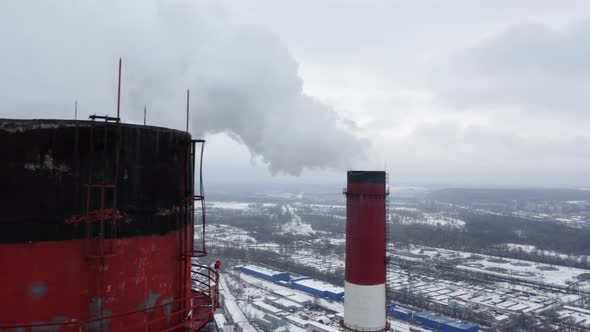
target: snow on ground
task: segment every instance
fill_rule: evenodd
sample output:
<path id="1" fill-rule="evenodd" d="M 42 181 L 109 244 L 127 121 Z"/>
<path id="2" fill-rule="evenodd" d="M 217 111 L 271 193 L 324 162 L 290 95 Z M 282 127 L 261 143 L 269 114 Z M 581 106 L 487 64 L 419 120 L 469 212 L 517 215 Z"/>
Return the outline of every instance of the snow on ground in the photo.
<path id="1" fill-rule="evenodd" d="M 504 276 L 509 275 L 515 278 L 520 278 L 526 280 L 533 280 L 546 283 L 564 286 L 568 286 L 569 283 L 577 281 L 577 276 L 586 273 L 590 273 L 590 270 L 553 265 L 545 264 L 522 260 L 487 255 L 475 254 L 459 251 L 422 246 L 414 246 L 408 250 L 400 250 L 389 246 L 394 257 L 399 257 L 406 260 L 411 260 L 422 261 L 428 259 L 462 259 L 465 261 L 457 267 L 467 271 L 468 270 Z M 582 288 L 588 288 L 588 283 L 578 285 Z"/>
<path id="2" fill-rule="evenodd" d="M 301 298 L 306 299 L 312 302 L 316 302 L 319 306 L 332 311 L 340 313 L 343 313 L 343 304 L 339 302 L 329 301 L 325 299 L 320 299 L 301 291 L 283 286 L 261 279 L 243 273 L 239 273 L 239 278 L 248 283 L 267 290 L 269 291 L 284 290 L 288 289 L 290 292 L 295 294 Z"/>
<path id="3" fill-rule="evenodd" d="M 219 243 L 223 243 L 224 242 L 229 243 L 235 246 L 241 246 L 249 244 L 253 244 L 257 243 L 256 239 L 248 234 L 248 232 L 242 229 L 228 225 L 222 224 L 206 224 L 206 231 L 209 237 Z M 195 236 L 199 236 L 200 233 L 196 233 Z"/>
<path id="4" fill-rule="evenodd" d="M 240 210 L 245 210 L 250 208 L 249 203 L 239 202 L 220 202 L 214 201 L 216 202 L 207 202 L 208 207 L 215 208 L 223 209 Z"/>
<path id="5" fill-rule="evenodd" d="M 263 207 L 265 208 L 277 206 L 275 203 L 260 203 L 248 202 L 226 201 L 207 201 L 207 207 L 210 208 L 218 209 L 241 210 L 246 210 L 259 208 Z"/>
<path id="6" fill-rule="evenodd" d="M 461 228 L 465 226 L 465 222 L 461 220 L 454 218 L 445 216 L 439 213 L 419 213 L 419 216 L 414 217 L 402 216 L 400 219 L 400 223 L 405 224 L 425 224 L 435 226 L 444 226 L 456 228 Z M 419 211 L 415 208 L 401 207 L 395 207 L 391 209 L 395 215 L 395 211 Z"/>
<path id="7" fill-rule="evenodd" d="M 399 211 L 418 211 L 418 209 L 417 208 L 409 207 L 393 207 L 392 210 Z"/>
<path id="8" fill-rule="evenodd" d="M 237 304 L 236 299 L 230 292 L 224 277 L 220 278 L 220 295 L 222 296 L 224 308 L 234 323 L 242 327 L 244 331 L 258 331 L 247 321 L 246 317 L 242 311 Z"/>
<path id="9" fill-rule="evenodd" d="M 583 325 L 586 327 L 590 328 L 590 310 L 585 309 L 578 307 L 564 306 L 562 310 L 557 311 L 561 319 L 562 318 L 567 318 L 571 320 L 577 324 Z"/>
<path id="10" fill-rule="evenodd" d="M 538 250 L 535 246 L 531 245 L 526 245 L 510 243 L 502 244 L 512 251 L 517 251 L 521 250 L 526 253 L 541 252 L 541 250 Z M 569 257 L 567 254 L 555 251 L 549 250 L 542 250 L 543 255 L 548 256 L 556 256 L 565 259 Z M 582 262 L 586 256 L 582 255 L 574 255 L 575 259 L 579 262 Z"/>
<path id="11" fill-rule="evenodd" d="M 408 224 L 415 223 L 426 224 L 436 226 L 448 226 L 457 228 L 461 228 L 465 226 L 465 222 L 461 220 L 453 218 L 447 217 L 441 217 L 425 214 L 425 219 L 413 219 L 405 218 L 401 220 L 401 224 Z"/>

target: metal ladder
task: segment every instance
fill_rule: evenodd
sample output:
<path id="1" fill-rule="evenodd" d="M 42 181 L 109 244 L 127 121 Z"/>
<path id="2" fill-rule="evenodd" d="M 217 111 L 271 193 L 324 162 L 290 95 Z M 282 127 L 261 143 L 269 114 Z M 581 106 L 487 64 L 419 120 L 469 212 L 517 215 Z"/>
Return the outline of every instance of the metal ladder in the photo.
<path id="1" fill-rule="evenodd" d="M 91 316 L 101 318 L 104 314 L 104 308 L 105 262 L 107 258 L 116 255 L 113 241 L 106 241 L 117 237 L 117 221 L 122 218 L 117 207 L 117 183 L 120 147 L 120 118 L 92 115 L 89 135 L 88 181 L 86 187 L 85 213 L 83 217 L 85 234 L 84 239 L 85 256 L 90 270 L 94 276 L 90 278 L 89 293 Z M 106 324 L 97 328 L 100 332 L 106 328 Z M 101 126 L 97 126 L 97 120 L 104 120 Z M 105 164 L 95 167 L 95 163 L 100 164 L 101 159 Z M 113 151 L 108 150 L 113 142 Z M 114 121 L 115 127 L 111 125 Z"/>
<path id="2" fill-rule="evenodd" d="M 385 245 L 386 269 L 386 305 L 393 299 L 387 298 L 389 297 L 390 285 L 393 280 L 393 277 L 390 269 L 392 266 L 389 246 L 391 242 L 391 219 L 390 210 L 389 187 L 389 173 L 386 173 L 385 196 L 385 237 L 386 247 Z"/>

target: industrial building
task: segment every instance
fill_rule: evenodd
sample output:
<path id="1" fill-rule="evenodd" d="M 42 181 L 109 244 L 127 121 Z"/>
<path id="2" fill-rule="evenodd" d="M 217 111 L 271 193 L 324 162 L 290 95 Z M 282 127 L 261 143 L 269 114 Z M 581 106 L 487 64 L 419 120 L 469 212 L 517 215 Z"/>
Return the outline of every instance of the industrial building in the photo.
<path id="1" fill-rule="evenodd" d="M 343 301 L 344 295 L 344 290 L 342 287 L 338 287 L 331 284 L 320 281 L 307 277 L 306 277 L 296 279 L 291 282 L 292 288 L 305 292 L 318 297 L 325 298 L 335 301 Z"/>
<path id="2" fill-rule="evenodd" d="M 339 332 L 341 331 L 337 329 L 327 325 L 317 322 L 313 321 L 309 321 L 308 324 L 308 331 L 313 332 Z"/>
<path id="3" fill-rule="evenodd" d="M 215 313 L 214 315 L 214 319 L 215 325 L 218 331 L 221 332 L 233 332 L 234 328 L 233 324 L 229 324 L 226 319 L 222 313 Z"/>
<path id="4" fill-rule="evenodd" d="M 290 278 L 290 273 L 286 272 L 281 272 L 268 268 L 255 265 L 246 265 L 244 266 L 240 266 L 238 267 L 241 272 L 247 274 L 276 283 L 280 281 L 290 281 L 291 277 Z"/>
<path id="5" fill-rule="evenodd" d="M 386 173 L 382 171 L 348 171 L 347 176 L 347 186 L 344 192 L 346 196 L 346 245 L 345 280 L 344 319 L 343 324 L 345 331 L 387 331 L 385 288 L 386 276 L 386 199 L 388 192 L 386 185 Z"/>
<path id="6" fill-rule="evenodd" d="M 393 305 L 389 305 L 387 310 L 390 315 L 398 320 L 409 321 L 415 324 L 418 324 L 431 329 L 442 332 L 479 332 L 479 326 L 475 324 L 464 322 L 427 311 L 421 311 L 417 312 L 404 308 Z"/>
<path id="7" fill-rule="evenodd" d="M 462 322 L 451 318 L 426 311 L 419 312 L 413 313 L 413 321 L 419 323 L 426 327 L 434 329 L 438 331 L 445 332 L 479 332 L 479 326 L 471 323 Z"/>

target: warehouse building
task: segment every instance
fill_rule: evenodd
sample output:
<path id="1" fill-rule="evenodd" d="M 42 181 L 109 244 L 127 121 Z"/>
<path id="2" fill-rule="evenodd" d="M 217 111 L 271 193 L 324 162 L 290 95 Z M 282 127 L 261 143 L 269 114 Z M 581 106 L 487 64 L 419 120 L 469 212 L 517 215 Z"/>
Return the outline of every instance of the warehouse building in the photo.
<path id="1" fill-rule="evenodd" d="M 264 267 L 253 265 L 247 265 L 243 266 L 240 266 L 239 269 L 241 272 L 247 274 L 276 283 L 280 281 L 284 281 L 288 282 L 290 279 L 290 274 L 287 272 L 282 272 L 274 270 Z"/>
<path id="2" fill-rule="evenodd" d="M 324 282 L 312 279 L 308 277 L 306 278 L 299 278 L 291 282 L 293 288 L 310 294 L 318 297 L 327 298 L 336 301 L 343 301 L 344 295 L 344 289 Z"/>
<path id="3" fill-rule="evenodd" d="M 400 320 L 407 321 L 411 319 L 412 315 L 412 311 L 409 310 L 401 307 L 398 307 L 394 305 L 390 305 L 387 310 L 389 315 L 395 318 Z"/>
<path id="4" fill-rule="evenodd" d="M 387 311 L 390 316 L 403 321 L 409 321 L 437 331 L 446 332 L 479 332 L 479 326 L 475 324 L 461 321 L 448 317 L 426 311 L 415 312 L 409 309 L 403 308 L 392 304 L 388 306 Z"/>
<path id="5" fill-rule="evenodd" d="M 451 318 L 426 311 L 422 311 L 420 312 L 416 312 L 412 315 L 414 321 L 421 324 L 426 327 L 430 328 L 435 329 L 442 332 L 479 332 L 479 326 L 475 324 L 464 322 L 459 321 Z"/>
<path id="6" fill-rule="evenodd" d="M 308 331 L 315 332 L 339 332 L 341 331 L 337 329 L 321 323 L 312 321 L 308 321 Z"/>

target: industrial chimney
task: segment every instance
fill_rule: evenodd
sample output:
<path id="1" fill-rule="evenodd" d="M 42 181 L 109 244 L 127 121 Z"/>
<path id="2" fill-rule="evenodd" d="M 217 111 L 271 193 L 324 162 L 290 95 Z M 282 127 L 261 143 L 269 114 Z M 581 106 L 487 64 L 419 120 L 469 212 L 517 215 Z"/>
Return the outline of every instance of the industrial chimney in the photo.
<path id="1" fill-rule="evenodd" d="M 386 226 L 385 222 L 386 210 L 385 200 L 388 193 L 386 186 L 386 173 L 382 171 L 349 171 L 347 175 L 347 187 L 344 193 L 347 199 L 346 250 L 344 317 L 343 325 L 346 331 L 386 331 L 387 327 L 385 298 L 386 294 Z"/>

